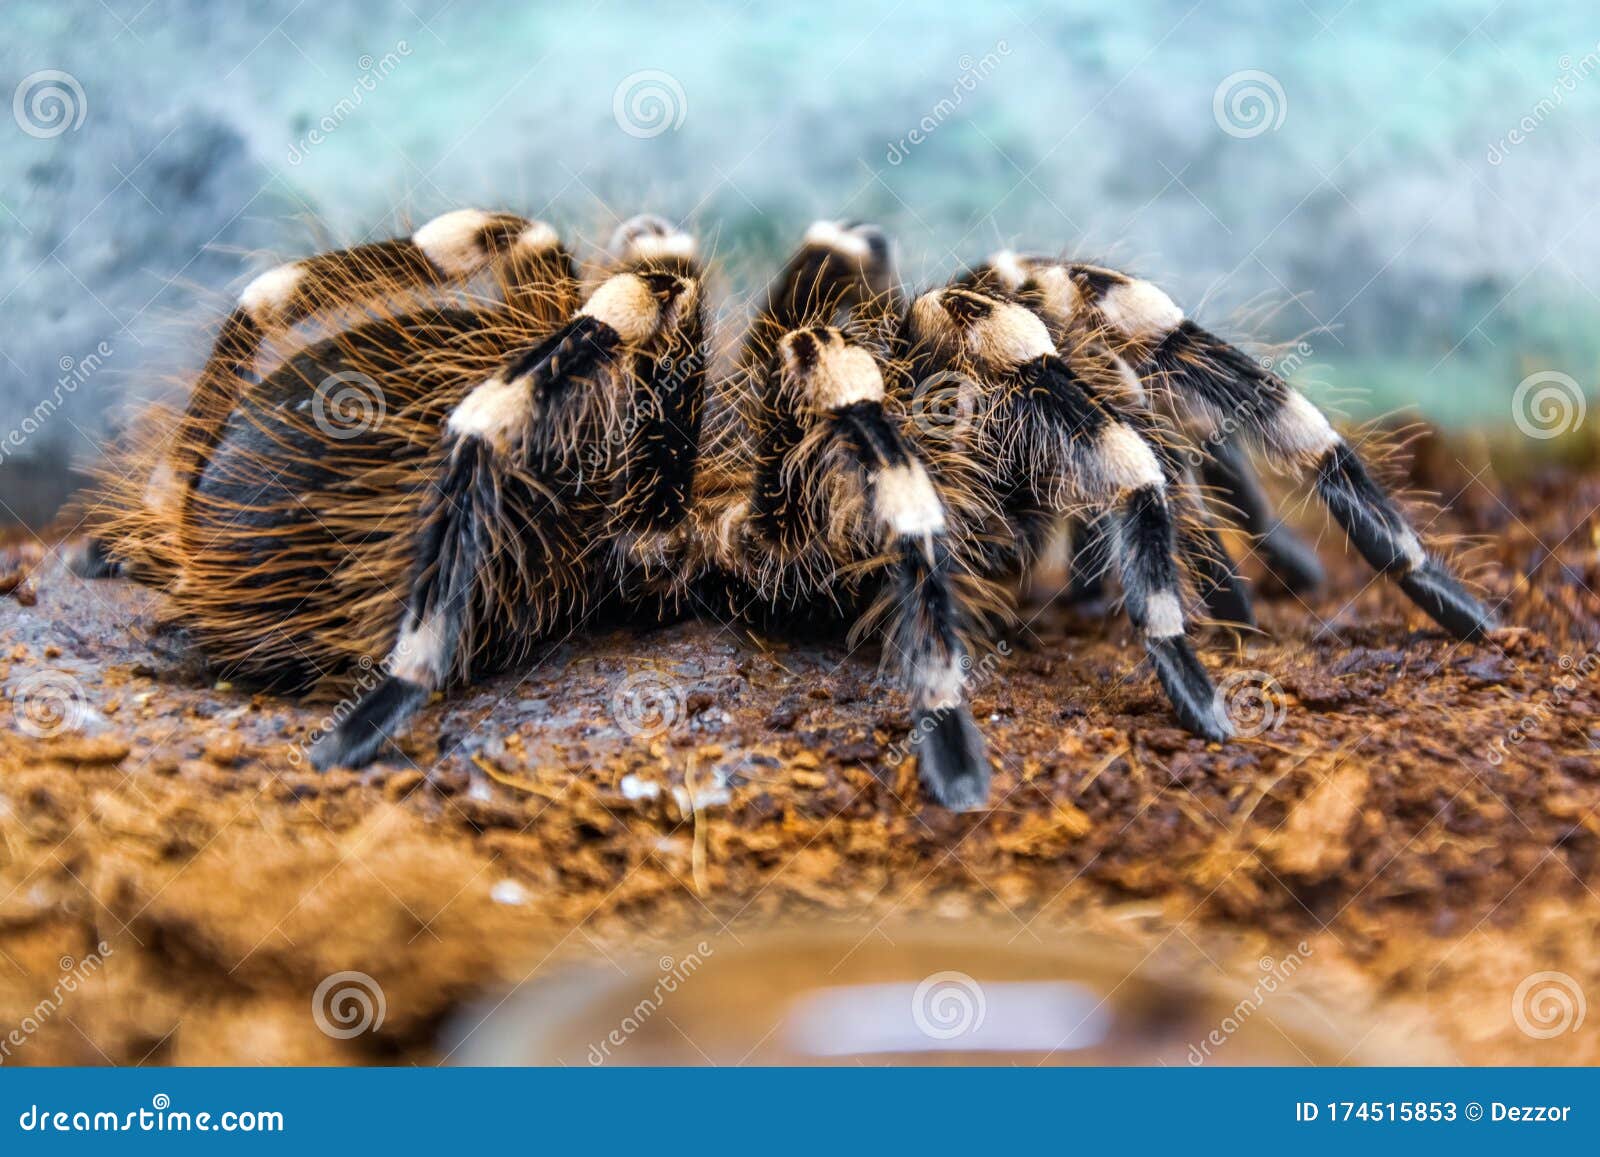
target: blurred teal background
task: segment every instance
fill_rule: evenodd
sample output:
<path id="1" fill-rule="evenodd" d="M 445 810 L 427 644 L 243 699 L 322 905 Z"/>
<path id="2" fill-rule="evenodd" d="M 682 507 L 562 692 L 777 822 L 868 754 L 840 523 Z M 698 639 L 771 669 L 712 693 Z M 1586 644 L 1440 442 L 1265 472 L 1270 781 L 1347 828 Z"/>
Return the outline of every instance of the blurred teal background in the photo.
<path id="1" fill-rule="evenodd" d="M 1207 322 L 1238 336 L 1292 345 L 1276 354 L 1300 382 L 1353 417 L 1414 405 L 1442 424 L 1509 426 L 1516 387 L 1532 373 L 1557 374 L 1587 396 L 1599 375 L 1600 17 L 1592 3 L 1498 4 L 1483 0 L 1095 3 L 813 3 L 791 7 L 603 0 L 577 6 L 431 0 L 401 3 L 4 0 L 0 76 L 14 100 L 0 136 L 0 428 L 33 419 L 34 432 L 0 456 L 0 497 L 19 518 L 49 513 L 66 462 L 85 460 L 125 406 L 196 365 L 222 302 L 267 257 L 376 236 L 456 205 L 509 206 L 601 240 L 617 217 L 648 209 L 693 222 L 725 258 L 735 301 L 815 216 L 875 218 L 897 233 L 908 278 L 934 279 L 1002 244 L 1096 255 L 1159 279 Z"/>

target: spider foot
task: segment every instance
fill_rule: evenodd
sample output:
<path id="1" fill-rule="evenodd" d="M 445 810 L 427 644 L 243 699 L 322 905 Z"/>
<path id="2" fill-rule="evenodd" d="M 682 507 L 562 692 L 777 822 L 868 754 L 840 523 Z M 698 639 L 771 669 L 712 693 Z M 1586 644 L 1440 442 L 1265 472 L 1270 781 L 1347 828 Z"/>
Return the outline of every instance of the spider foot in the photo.
<path id="1" fill-rule="evenodd" d="M 969 712 L 964 708 L 948 708 L 917 713 L 913 721 L 913 735 L 918 737 L 918 766 L 921 782 L 937 803 L 953 811 L 971 811 L 984 807 L 989 797 L 990 773 L 982 738 Z"/>
<path id="2" fill-rule="evenodd" d="M 317 771 L 326 771 L 336 767 L 359 768 L 372 761 L 430 694 L 427 689 L 406 679 L 390 676 L 362 699 L 353 712 L 340 722 L 337 728 L 317 742 L 310 752 L 311 763 Z"/>
<path id="3" fill-rule="evenodd" d="M 120 576 L 122 569 L 121 564 L 111 558 L 105 541 L 97 536 L 91 536 L 69 550 L 66 557 L 68 569 L 75 576 L 86 579 L 100 579 Z"/>
<path id="4" fill-rule="evenodd" d="M 1465 590 L 1459 582 L 1435 560 L 1429 558 L 1425 563 L 1400 577 L 1397 583 L 1419 607 L 1458 638 L 1467 641 L 1478 640 L 1498 625 L 1493 614 Z"/>
<path id="5" fill-rule="evenodd" d="M 1192 733 L 1213 742 L 1221 742 L 1231 738 L 1233 731 L 1208 674 L 1185 639 L 1180 635 L 1146 641 L 1146 646 L 1162 686 L 1181 724 Z"/>

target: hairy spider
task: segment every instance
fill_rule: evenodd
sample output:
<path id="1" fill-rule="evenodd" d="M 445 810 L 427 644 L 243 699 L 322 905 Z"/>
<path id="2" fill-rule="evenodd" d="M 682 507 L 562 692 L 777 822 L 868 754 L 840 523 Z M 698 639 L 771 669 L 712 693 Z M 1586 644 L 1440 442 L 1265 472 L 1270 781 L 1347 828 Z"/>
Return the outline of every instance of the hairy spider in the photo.
<path id="1" fill-rule="evenodd" d="M 770 288 L 726 372 L 712 376 L 704 278 L 693 239 L 651 216 L 627 221 L 586 275 L 549 227 L 508 215 L 459 210 L 399 239 L 290 262 L 256 278 L 229 316 L 185 408 L 107 475 L 93 512 L 96 558 L 166 588 L 174 621 L 228 674 L 293 686 L 382 657 L 381 679 L 311 752 L 317 767 L 367 763 L 436 690 L 525 662 L 537 643 L 601 607 L 659 622 L 690 606 L 739 615 L 766 629 L 878 632 L 908 696 L 921 781 L 935 800 L 954 809 L 978 807 L 988 798 L 989 762 L 966 700 L 973 645 L 998 631 L 1046 544 L 1068 517 L 1081 517 L 1080 589 L 1115 563 L 1127 611 L 1181 723 L 1198 736 L 1223 741 L 1232 730 L 1187 635 L 1185 573 L 1213 618 L 1250 622 L 1250 606 L 1198 487 L 1197 472 L 1245 508 L 1246 524 L 1293 583 L 1317 579 L 1315 555 L 1276 528 L 1237 437 L 1281 463 L 1314 471 L 1317 490 L 1363 555 L 1457 636 L 1474 637 L 1492 622 L 1415 533 L 1316 407 L 1249 358 L 1195 325 L 1155 286 L 1100 267 L 1004 254 L 908 302 L 896 283 L 889 240 L 873 226 L 818 222 Z M 967 395 L 963 422 L 930 427 L 910 417 L 931 381 L 957 382 Z"/>
<path id="2" fill-rule="evenodd" d="M 1177 438 L 1185 453 L 1168 455 L 1168 476 L 1200 474 L 1243 515 L 1244 527 L 1259 540 L 1265 558 L 1291 590 L 1310 588 L 1322 580 L 1315 556 L 1275 518 L 1239 442 L 1243 439 L 1283 470 L 1312 476 L 1318 495 L 1367 562 L 1398 585 L 1435 620 L 1462 639 L 1473 639 L 1494 625 L 1492 616 L 1465 592 L 1443 561 L 1426 553 L 1416 532 L 1315 405 L 1264 366 L 1193 322 L 1158 286 L 1100 266 L 1001 252 L 960 279 L 1017 300 L 1045 322 L 1069 360 L 1098 353 L 1111 360 L 1123 404 L 1172 415 L 1187 436 Z M 1230 586 L 1231 566 L 1219 573 L 1215 561 L 1227 561 L 1202 508 L 1195 504 L 1195 538 L 1178 546 L 1192 557 L 1208 607 L 1219 618 L 1251 623 L 1248 602 L 1239 588 Z"/>

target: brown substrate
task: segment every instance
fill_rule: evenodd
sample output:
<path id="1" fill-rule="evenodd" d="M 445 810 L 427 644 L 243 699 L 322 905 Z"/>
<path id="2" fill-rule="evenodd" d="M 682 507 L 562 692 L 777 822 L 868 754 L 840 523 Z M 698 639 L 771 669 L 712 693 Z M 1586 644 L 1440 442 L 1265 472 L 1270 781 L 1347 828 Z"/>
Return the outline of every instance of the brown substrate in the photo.
<path id="1" fill-rule="evenodd" d="M 1425 481 L 1456 501 L 1435 529 L 1472 534 L 1473 573 L 1512 624 L 1487 646 L 1454 645 L 1323 534 L 1329 593 L 1262 602 L 1264 635 L 1237 645 L 1213 636 L 1206 657 L 1216 676 L 1253 670 L 1275 723 L 1256 737 L 1210 748 L 1178 731 L 1122 620 L 1039 613 L 976 694 L 996 765 L 993 809 L 959 817 L 921 803 L 910 762 L 892 762 L 906 725 L 903 701 L 884 687 L 868 649 L 781 647 L 704 623 L 570 640 L 523 678 L 504 678 L 428 710 L 403 762 L 321 776 L 294 762 L 307 734 L 330 709 L 209 685 L 160 652 L 150 592 L 123 582 L 84 584 L 48 561 L 31 580 L 37 601 L 0 610 L 0 674 L 21 720 L 39 732 L 44 693 L 64 686 L 78 729 L 40 739 L 11 725 L 0 739 L 0 1038 L 104 943 L 110 954 L 4 1056 L 5 1063 L 436 1062 L 442 1026 L 462 1008 L 568 965 L 663 949 L 689 936 L 734 937 L 778 921 L 822 921 L 869 930 L 880 919 L 976 923 L 1030 943 L 1092 930 L 1141 949 L 1182 950 L 1208 970 L 1309 945 L 1304 983 L 1343 1008 L 1424 1021 L 1467 1062 L 1597 1063 L 1597 1023 L 1547 1039 L 1519 1028 L 1512 997 L 1527 976 L 1557 971 L 1600 1000 L 1600 729 L 1590 650 L 1600 638 L 1599 476 L 1553 475 L 1508 488 L 1441 455 Z M 346 969 L 375 977 L 386 996 L 383 1028 L 345 1040 L 318 1030 L 310 1000 L 323 978 Z M 641 670 L 671 690 L 682 716 L 667 734 L 644 741 L 620 730 L 611 705 L 620 681 Z M 705 802 L 684 810 L 686 778 Z"/>

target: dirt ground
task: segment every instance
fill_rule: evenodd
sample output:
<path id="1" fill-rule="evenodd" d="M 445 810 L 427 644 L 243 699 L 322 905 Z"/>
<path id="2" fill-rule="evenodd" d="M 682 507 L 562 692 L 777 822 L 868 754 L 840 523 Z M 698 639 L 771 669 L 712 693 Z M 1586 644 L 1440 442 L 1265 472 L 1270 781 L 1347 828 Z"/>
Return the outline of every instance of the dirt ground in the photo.
<path id="1" fill-rule="evenodd" d="M 894 761 L 907 722 L 903 702 L 880 680 L 871 648 L 787 648 L 700 623 L 566 640 L 522 678 L 507 677 L 429 708 L 401 761 L 320 776 L 296 760 L 329 709 L 210 684 L 152 635 L 156 597 L 129 582 L 81 583 L 49 554 L 0 606 L 0 678 L 11 700 L 0 741 L 0 1030 L 29 1023 L 4 1063 L 428 1063 L 471 1056 L 445 1043 L 463 1012 L 575 968 L 600 970 L 698 938 L 721 945 L 781 922 L 867 940 L 890 920 L 978 930 L 995 952 L 1104 937 L 1139 956 L 1158 950 L 1225 984 L 1246 983 L 1256 960 L 1307 946 L 1299 983 L 1350 1016 L 1417 1026 L 1466 1063 L 1600 1063 L 1600 1015 L 1541 1031 L 1559 1011 L 1529 1005 L 1528 978 L 1558 972 L 1569 1001 L 1600 994 L 1600 727 L 1592 650 L 1600 639 L 1600 474 L 1555 473 L 1511 485 L 1435 446 L 1420 479 L 1454 501 L 1432 530 L 1464 535 L 1469 568 L 1509 624 L 1490 644 L 1455 645 L 1321 533 L 1332 582 L 1324 595 L 1262 599 L 1263 634 L 1240 643 L 1210 634 L 1205 657 L 1215 674 L 1255 672 L 1234 692 L 1261 732 L 1219 748 L 1178 732 L 1123 620 L 1037 610 L 975 694 L 995 765 L 994 807 L 957 816 L 921 802 L 910 761 Z M 311 1007 L 319 983 L 345 970 L 379 981 L 387 1009 L 381 1028 L 345 1038 L 320 1029 Z M 627 677 L 663 689 L 672 727 L 650 739 L 625 732 L 613 706 Z M 29 565 L 43 552 L 25 543 L 11 558 Z"/>

